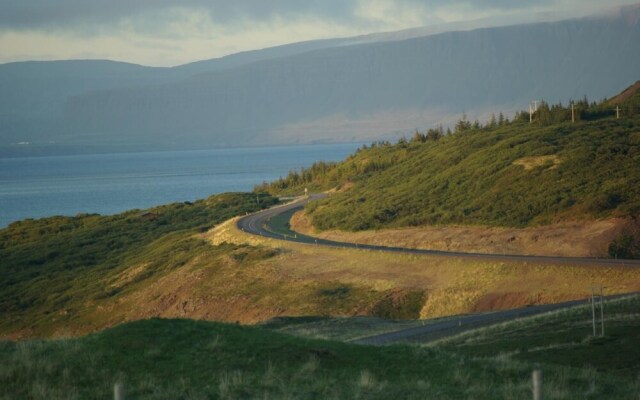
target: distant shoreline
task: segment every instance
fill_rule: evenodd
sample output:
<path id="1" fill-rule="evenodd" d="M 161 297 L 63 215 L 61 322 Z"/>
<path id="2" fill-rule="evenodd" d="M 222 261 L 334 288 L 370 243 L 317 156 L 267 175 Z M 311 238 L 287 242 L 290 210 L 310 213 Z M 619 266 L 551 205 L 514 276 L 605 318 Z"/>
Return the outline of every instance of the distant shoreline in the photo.
<path id="1" fill-rule="evenodd" d="M 321 141 L 315 142 L 286 144 L 282 143 L 278 144 L 235 145 L 223 146 L 205 146 L 199 147 L 195 146 L 170 148 L 172 147 L 156 145 L 134 145 L 130 146 L 94 145 L 58 145 L 36 144 L 31 143 L 27 144 L 18 143 L 9 145 L 0 145 L 0 159 L 36 157 L 73 156 L 92 155 L 122 154 L 139 153 L 149 153 L 203 151 L 218 150 L 262 148 L 281 148 L 315 146 L 330 145 L 369 144 L 377 139 L 370 140 L 348 141 Z"/>
<path id="2" fill-rule="evenodd" d="M 133 209 L 141 209 L 176 202 L 193 201 L 223 192 L 249 192 L 264 181 L 272 181 L 302 167 L 307 167 L 317 161 L 341 161 L 360 147 L 360 143 L 257 147 L 241 147 L 221 149 L 157 151 L 0 158 L 0 230 L 13 222 L 29 218 L 43 218 L 56 215 L 74 216 L 79 213 L 110 215 Z"/>

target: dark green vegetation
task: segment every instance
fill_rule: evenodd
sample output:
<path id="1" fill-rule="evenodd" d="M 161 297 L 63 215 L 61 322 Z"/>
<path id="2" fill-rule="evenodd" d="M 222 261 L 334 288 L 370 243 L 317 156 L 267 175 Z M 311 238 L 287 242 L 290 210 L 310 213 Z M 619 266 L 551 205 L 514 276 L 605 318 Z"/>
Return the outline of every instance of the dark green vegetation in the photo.
<path id="1" fill-rule="evenodd" d="M 640 349 L 638 345 L 640 341 L 640 296 L 605 303 L 605 337 L 592 337 L 592 306 L 587 306 L 506 323 L 463 334 L 458 337 L 443 341 L 437 347 L 475 357 L 490 357 L 495 355 L 497 349 L 515 361 L 555 364 L 579 367 L 587 366 L 597 371 L 623 377 L 636 382 L 640 387 Z M 596 332 L 600 333 L 600 326 L 598 321 Z"/>
<path id="2" fill-rule="evenodd" d="M 610 333 L 603 339 L 589 340 L 590 326 L 580 318 L 550 316 L 524 320 L 517 330 L 511 325 L 495 328 L 489 334 L 471 335 L 431 347 L 401 346 L 372 347 L 294 337 L 260 328 L 181 320 L 148 320 L 127 324 L 82 338 L 52 341 L 0 342 L 0 398 L 67 399 L 109 399 L 114 381 L 124 382 L 128 398 L 142 399 L 325 398 L 409 399 L 436 398 L 514 399 L 530 397 L 530 373 L 533 368 L 542 368 L 545 374 L 545 398 L 563 399 L 636 398 L 640 383 L 637 376 L 638 356 L 638 323 L 634 313 L 640 302 L 636 299 L 608 304 Z M 573 347 L 563 348 L 563 343 L 571 343 Z"/>
<path id="3" fill-rule="evenodd" d="M 217 249 L 195 235 L 226 219 L 275 204 L 277 200 L 269 196 L 261 196 L 259 205 L 254 194 L 224 194 L 191 203 L 176 203 L 142 211 L 134 210 L 113 216 L 81 215 L 74 217 L 57 217 L 17 222 L 0 231 L 0 329 L 42 327 L 72 311 L 80 309 L 88 303 L 110 298 L 125 290 L 131 290 L 138 283 L 154 275 L 162 274 L 185 264 L 196 256 L 208 252 L 224 252 L 230 249 Z M 144 271 L 123 287 L 112 285 L 114 277 L 126 268 L 143 264 L 147 265 Z"/>
<path id="4" fill-rule="evenodd" d="M 635 259 L 640 258 L 640 241 L 633 235 L 629 233 L 623 233 L 610 244 L 608 250 L 609 255 L 614 258 L 627 259 Z"/>
<path id="5" fill-rule="evenodd" d="M 424 134 L 418 133 L 410 140 L 401 140 L 395 145 L 385 142 L 365 146 L 344 161 L 336 164 L 318 163 L 273 183 L 260 186 L 255 190 L 273 193 L 300 193 L 305 186 L 313 190 L 324 190 L 336 187 L 345 189 L 326 200 L 310 203 L 307 209 L 315 227 L 325 230 L 335 228 L 354 231 L 390 227 L 448 224 L 486 225 L 520 227 L 545 224 L 566 220 L 637 216 L 640 211 L 640 96 L 637 90 L 627 96 L 596 104 L 583 100 L 576 103 L 576 123 L 571 123 L 571 107 L 542 104 L 534 115 L 534 123 L 529 123 L 529 113 L 519 113 L 512 122 L 498 116 L 484 126 L 461 118 L 452 134 L 443 134 L 441 129 L 433 129 Z M 616 103 L 620 105 L 621 119 L 615 119 Z"/>

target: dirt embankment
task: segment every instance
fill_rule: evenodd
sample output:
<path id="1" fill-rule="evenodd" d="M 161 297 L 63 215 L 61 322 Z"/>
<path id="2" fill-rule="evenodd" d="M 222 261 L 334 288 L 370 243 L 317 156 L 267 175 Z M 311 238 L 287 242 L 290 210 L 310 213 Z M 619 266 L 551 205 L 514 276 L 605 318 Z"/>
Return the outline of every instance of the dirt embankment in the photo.
<path id="1" fill-rule="evenodd" d="M 433 226 L 357 232 L 332 231 L 318 232 L 314 229 L 308 217 L 302 212 L 297 212 L 291 220 L 292 229 L 298 232 L 330 240 L 368 244 L 448 251 L 507 254 L 582 257 L 607 257 L 609 244 L 624 232 L 634 230 L 633 221 L 629 219 L 615 218 L 605 220 L 568 222 L 545 226 L 526 228 L 473 227 L 469 226 L 449 226 L 445 227 Z"/>

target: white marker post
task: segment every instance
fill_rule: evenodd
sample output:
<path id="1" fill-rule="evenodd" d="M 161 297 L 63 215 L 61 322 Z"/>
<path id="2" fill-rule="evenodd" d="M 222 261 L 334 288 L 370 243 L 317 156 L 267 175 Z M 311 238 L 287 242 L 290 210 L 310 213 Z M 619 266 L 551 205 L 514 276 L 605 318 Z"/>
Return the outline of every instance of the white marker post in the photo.
<path id="1" fill-rule="evenodd" d="M 533 399 L 536 400 L 541 400 L 543 399 L 542 390 L 542 371 L 540 370 L 534 370 L 532 374 L 533 386 Z"/>
<path id="2" fill-rule="evenodd" d="M 123 400 L 125 399 L 124 392 L 124 385 L 121 383 L 116 383 L 114 386 L 114 400 Z"/>

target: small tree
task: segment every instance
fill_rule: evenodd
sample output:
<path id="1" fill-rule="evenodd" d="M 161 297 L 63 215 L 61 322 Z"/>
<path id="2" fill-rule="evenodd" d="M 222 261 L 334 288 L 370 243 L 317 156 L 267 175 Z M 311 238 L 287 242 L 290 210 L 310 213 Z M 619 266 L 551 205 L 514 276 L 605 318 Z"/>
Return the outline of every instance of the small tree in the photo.
<path id="1" fill-rule="evenodd" d="M 416 129 L 416 130 L 411 140 L 413 142 L 417 142 L 415 143 L 421 142 L 425 142 L 426 138 L 425 136 Z"/>
<path id="2" fill-rule="evenodd" d="M 488 125 L 490 128 L 494 128 L 496 127 L 498 123 L 497 122 L 496 117 L 494 113 L 492 113 L 491 118 Z"/>
<path id="3" fill-rule="evenodd" d="M 437 141 L 442 138 L 443 135 L 441 131 L 441 126 L 440 129 L 429 129 L 426 136 L 426 140 L 429 141 Z"/>
<path id="4" fill-rule="evenodd" d="M 460 120 L 456 123 L 455 128 L 455 132 L 457 133 L 465 131 L 471 129 L 471 124 L 467 117 L 466 113 L 463 113 L 463 114 Z"/>

